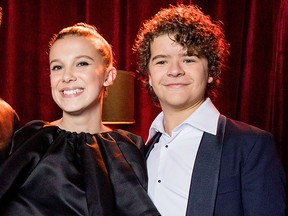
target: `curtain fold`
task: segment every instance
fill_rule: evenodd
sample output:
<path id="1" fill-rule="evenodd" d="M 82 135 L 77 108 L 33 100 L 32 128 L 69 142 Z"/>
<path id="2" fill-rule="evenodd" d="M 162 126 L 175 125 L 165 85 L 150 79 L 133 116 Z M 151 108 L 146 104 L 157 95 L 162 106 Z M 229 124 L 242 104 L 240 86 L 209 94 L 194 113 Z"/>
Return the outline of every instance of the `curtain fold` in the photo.
<path id="1" fill-rule="evenodd" d="M 203 1 L 199 0 L 145 0 L 141 1 L 129 0 L 52 0 L 48 1 L 42 0 L 35 1 L 31 0 L 1 0 L 0 5 L 3 11 L 3 18 L 0 30 L 0 71 L 1 75 L 0 84 L 1 88 L 0 97 L 7 101 L 17 112 L 21 120 L 22 125 L 33 119 L 40 119 L 51 121 L 60 117 L 61 113 L 53 101 L 50 92 L 48 55 L 48 43 L 51 37 L 62 28 L 80 22 L 87 22 L 96 26 L 99 31 L 113 47 L 116 67 L 120 70 L 135 71 L 137 67 L 135 57 L 132 51 L 132 46 L 141 23 L 152 16 L 161 8 L 166 7 L 170 4 L 185 3 L 183 4 L 195 3 L 214 19 L 222 21 L 227 38 L 231 46 L 228 70 L 222 73 L 222 84 L 219 92 L 219 96 L 215 103 L 218 109 L 225 115 L 249 123 L 273 133 L 276 139 L 279 151 L 286 169 L 288 169 L 288 160 L 286 156 L 288 152 L 288 136 L 285 130 L 288 129 L 288 27 L 288 8 L 287 0 L 238 0 L 234 1 L 226 0 Z M 122 128 L 141 135 L 145 141 L 151 121 L 161 110 L 154 107 L 148 95 L 139 80 L 135 80 L 135 115 L 136 125 L 116 125 L 111 127 Z"/>
<path id="2" fill-rule="evenodd" d="M 273 89 L 271 89 L 272 95 L 271 112 L 271 116 L 269 120 L 267 120 L 267 124 L 269 124 L 268 130 L 272 132 L 276 138 L 277 142 L 286 170 L 288 171 L 288 161 L 287 157 L 288 151 L 288 134 L 286 131 L 288 128 L 288 69 L 288 1 L 282 1 L 277 14 L 276 19 L 273 30 L 274 34 L 273 39 L 274 37 L 273 46 L 272 69 L 271 71 L 275 76 Z"/>

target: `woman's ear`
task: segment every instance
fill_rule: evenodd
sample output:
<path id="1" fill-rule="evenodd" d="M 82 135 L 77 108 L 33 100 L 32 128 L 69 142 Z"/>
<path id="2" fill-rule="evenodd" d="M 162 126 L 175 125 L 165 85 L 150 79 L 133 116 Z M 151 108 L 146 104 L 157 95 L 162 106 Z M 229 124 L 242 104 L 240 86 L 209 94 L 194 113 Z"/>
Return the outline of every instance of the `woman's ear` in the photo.
<path id="1" fill-rule="evenodd" d="M 113 84 L 113 83 L 117 76 L 117 71 L 115 67 L 110 67 L 107 69 L 107 73 L 106 78 L 103 85 L 106 87 L 107 87 Z"/>
<path id="2" fill-rule="evenodd" d="M 209 76 L 208 79 L 208 83 L 212 83 L 214 79 L 212 78 L 214 77 Z"/>

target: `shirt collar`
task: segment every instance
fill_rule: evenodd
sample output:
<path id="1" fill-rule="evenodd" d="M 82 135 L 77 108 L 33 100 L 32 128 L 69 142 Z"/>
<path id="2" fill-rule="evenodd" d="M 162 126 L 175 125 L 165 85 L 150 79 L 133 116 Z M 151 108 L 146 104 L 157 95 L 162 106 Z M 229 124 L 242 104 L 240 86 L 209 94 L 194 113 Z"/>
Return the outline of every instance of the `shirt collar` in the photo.
<path id="1" fill-rule="evenodd" d="M 216 107 L 215 107 L 210 99 L 211 98 L 206 98 L 206 100 L 184 121 L 173 130 L 183 126 L 185 124 L 190 125 L 204 132 L 210 133 L 211 134 L 216 135 L 217 131 L 218 119 L 220 114 Z M 163 118 L 163 112 L 162 112 L 158 114 L 158 115 L 154 120 L 151 125 L 149 131 L 148 139 L 146 140 L 150 140 L 158 131 L 162 133 L 164 133 Z"/>

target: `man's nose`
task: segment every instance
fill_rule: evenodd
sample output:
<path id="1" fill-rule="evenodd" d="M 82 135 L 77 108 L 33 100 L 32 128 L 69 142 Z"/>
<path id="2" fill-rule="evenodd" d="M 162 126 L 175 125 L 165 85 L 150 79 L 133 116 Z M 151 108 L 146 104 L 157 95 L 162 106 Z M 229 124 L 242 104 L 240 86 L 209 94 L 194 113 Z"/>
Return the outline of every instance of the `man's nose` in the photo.
<path id="1" fill-rule="evenodd" d="M 167 75 L 170 76 L 178 77 L 179 76 L 183 76 L 185 73 L 183 69 L 179 63 L 177 62 L 173 62 L 168 69 Z"/>

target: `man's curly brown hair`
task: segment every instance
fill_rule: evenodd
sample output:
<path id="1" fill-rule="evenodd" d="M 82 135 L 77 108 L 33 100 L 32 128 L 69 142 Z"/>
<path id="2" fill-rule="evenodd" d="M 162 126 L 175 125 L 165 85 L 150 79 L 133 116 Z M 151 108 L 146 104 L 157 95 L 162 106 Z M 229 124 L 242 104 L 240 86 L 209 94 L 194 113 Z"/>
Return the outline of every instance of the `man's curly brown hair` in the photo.
<path id="1" fill-rule="evenodd" d="M 226 64 L 227 59 L 229 55 L 229 45 L 226 40 L 225 37 L 221 22 L 212 21 L 210 16 L 204 14 L 199 7 L 192 5 L 187 5 L 179 4 L 176 6 L 171 5 L 167 8 L 162 9 L 150 19 L 144 22 L 137 35 L 133 49 L 136 54 L 138 59 L 138 72 L 148 91 L 152 99 L 156 105 L 159 105 L 159 101 L 148 81 L 149 80 L 148 76 L 149 72 L 148 66 L 151 55 L 150 50 L 150 45 L 156 37 L 167 34 L 177 43 L 187 49 L 188 56 L 196 51 L 199 55 L 207 58 L 208 62 L 208 70 L 209 76 L 213 77 L 213 83 L 208 84 L 205 96 L 209 96 L 211 99 L 215 99 L 217 95 L 216 87 L 220 84 L 220 74 Z"/>

